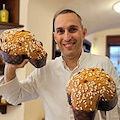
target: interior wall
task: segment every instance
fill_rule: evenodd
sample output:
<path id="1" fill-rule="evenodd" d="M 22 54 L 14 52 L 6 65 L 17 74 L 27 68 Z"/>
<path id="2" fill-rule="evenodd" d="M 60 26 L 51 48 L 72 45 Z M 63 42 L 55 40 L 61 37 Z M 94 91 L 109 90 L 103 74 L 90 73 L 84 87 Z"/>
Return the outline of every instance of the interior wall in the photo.
<path id="1" fill-rule="evenodd" d="M 111 29 L 98 32 L 97 33 L 91 34 L 86 37 L 87 39 L 92 41 L 92 44 L 91 53 L 101 55 L 106 55 L 106 36 L 113 35 L 120 35 L 120 28 L 116 28 L 118 29 Z"/>

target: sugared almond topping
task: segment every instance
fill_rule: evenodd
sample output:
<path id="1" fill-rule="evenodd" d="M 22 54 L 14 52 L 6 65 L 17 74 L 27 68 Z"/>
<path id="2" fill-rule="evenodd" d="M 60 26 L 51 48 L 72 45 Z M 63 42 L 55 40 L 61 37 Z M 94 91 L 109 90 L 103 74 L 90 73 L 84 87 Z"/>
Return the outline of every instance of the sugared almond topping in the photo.
<path id="1" fill-rule="evenodd" d="M 70 81 L 68 82 L 67 87 L 67 91 L 69 91 L 72 96 L 72 102 L 74 106 L 73 107 L 78 110 L 90 111 L 94 111 L 96 109 L 96 105 L 99 99 L 100 100 L 107 101 L 111 100 L 114 95 L 115 91 L 115 84 L 112 78 L 106 73 L 105 73 L 104 69 L 96 68 L 89 68 L 80 71 L 74 75 Z M 74 88 L 71 87 L 74 86 Z M 77 100 L 78 102 L 75 101 Z"/>

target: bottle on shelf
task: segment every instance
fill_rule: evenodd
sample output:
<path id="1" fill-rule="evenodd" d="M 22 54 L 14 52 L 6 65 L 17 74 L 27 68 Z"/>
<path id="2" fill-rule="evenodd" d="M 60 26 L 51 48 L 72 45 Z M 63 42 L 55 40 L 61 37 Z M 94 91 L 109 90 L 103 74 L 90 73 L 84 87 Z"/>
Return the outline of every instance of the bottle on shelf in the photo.
<path id="1" fill-rule="evenodd" d="M 5 8 L 5 4 L 3 4 L 3 8 L 0 12 L 1 12 L 1 22 L 8 22 L 9 17 L 9 13 Z"/>

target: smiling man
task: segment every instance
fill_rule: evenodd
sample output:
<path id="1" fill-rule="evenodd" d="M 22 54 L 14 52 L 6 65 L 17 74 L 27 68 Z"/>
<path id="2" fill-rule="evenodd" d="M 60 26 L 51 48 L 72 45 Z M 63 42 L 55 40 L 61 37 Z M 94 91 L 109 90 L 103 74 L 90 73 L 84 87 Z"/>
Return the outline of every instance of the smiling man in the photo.
<path id="1" fill-rule="evenodd" d="M 93 55 L 89 53 L 85 53 L 82 49 L 82 44 L 87 32 L 87 29 L 83 27 L 81 18 L 78 14 L 71 10 L 66 9 L 57 14 L 56 15 L 54 19 L 54 36 L 56 43 L 57 43 L 62 54 L 54 60 L 47 60 L 47 62 L 45 66 L 41 68 L 37 69 L 36 69 L 23 81 L 19 81 L 16 75 L 16 69 L 24 67 L 27 64 L 28 60 L 26 59 L 19 65 L 14 65 L 6 63 L 5 68 L 5 73 L 4 77 L 1 81 L 1 83 L 5 83 L 0 85 L 0 94 L 4 96 L 8 102 L 14 105 L 31 100 L 36 99 L 40 97 L 43 103 L 44 108 L 45 112 L 45 119 L 48 120 L 74 120 L 74 118 L 72 110 L 67 102 L 68 98 L 67 100 L 66 86 L 68 82 L 75 73 L 85 68 L 98 67 L 105 70 L 112 77 L 116 84 L 117 91 L 119 97 L 120 85 L 119 77 L 116 72 L 116 71 L 111 62 L 107 57 L 103 56 Z M 106 113 L 107 117 L 102 118 L 101 113 L 98 118 L 95 118 L 95 120 L 117 120 L 119 119 L 118 108 L 120 107 L 118 103 L 115 108 L 109 112 Z M 108 116 L 108 114 L 110 115 L 112 116 Z"/>
<path id="2" fill-rule="evenodd" d="M 79 58 L 82 52 L 82 49 L 83 41 L 87 32 L 87 30 L 85 27 L 84 29 L 81 21 L 81 18 L 79 17 L 74 13 L 66 13 L 68 14 L 63 13 L 56 17 L 55 24 L 54 22 L 55 26 L 55 30 L 54 35 L 55 40 L 58 45 L 59 48 L 62 54 L 63 58 L 66 62 L 67 66 L 71 69 L 69 70 L 73 70 L 77 65 L 78 58 Z"/>

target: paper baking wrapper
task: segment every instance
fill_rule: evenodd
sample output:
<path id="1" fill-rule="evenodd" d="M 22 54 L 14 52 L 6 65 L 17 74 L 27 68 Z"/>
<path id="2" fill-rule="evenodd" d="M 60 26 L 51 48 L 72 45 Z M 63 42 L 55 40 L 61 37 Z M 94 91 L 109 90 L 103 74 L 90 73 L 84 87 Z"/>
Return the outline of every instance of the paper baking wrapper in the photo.
<path id="1" fill-rule="evenodd" d="M 97 110 L 93 111 L 81 111 L 77 110 L 72 107 L 74 118 L 76 120 L 94 120 L 95 116 Z M 68 97 L 68 101 L 70 105 L 72 105 L 71 102 L 71 97 L 68 93 L 67 95 Z"/>
<path id="2" fill-rule="evenodd" d="M 22 63 L 24 59 L 29 59 L 30 63 L 37 68 L 40 68 L 46 65 L 47 53 L 46 56 L 41 59 L 36 59 L 28 58 L 27 55 L 10 55 L 6 53 L 1 51 L 2 59 L 6 62 L 11 64 L 18 65 Z"/>
<path id="3" fill-rule="evenodd" d="M 73 107 L 72 108 L 75 120 L 94 120 L 97 110 L 109 111 L 109 110 L 113 109 L 116 105 L 118 101 L 117 93 L 115 91 L 115 94 L 113 98 L 108 102 L 104 101 L 106 102 L 100 101 L 99 100 L 98 107 L 95 111 L 80 111 L 73 108 Z M 71 96 L 68 94 L 67 93 L 69 105 L 71 105 L 72 106 L 71 102 Z"/>
<path id="4" fill-rule="evenodd" d="M 114 108 L 116 105 L 118 101 L 117 91 L 116 93 L 115 91 L 115 94 L 111 100 L 109 101 L 99 101 L 98 106 L 98 110 L 108 111 Z"/>
<path id="5" fill-rule="evenodd" d="M 47 55 L 46 56 L 39 60 L 30 58 L 31 59 L 29 59 L 31 64 L 35 66 L 36 68 L 40 68 L 46 65 Z"/>
<path id="6" fill-rule="evenodd" d="M 97 109 L 96 111 L 79 111 L 73 108 L 72 108 L 74 116 L 74 119 L 77 120 L 94 120 Z"/>

